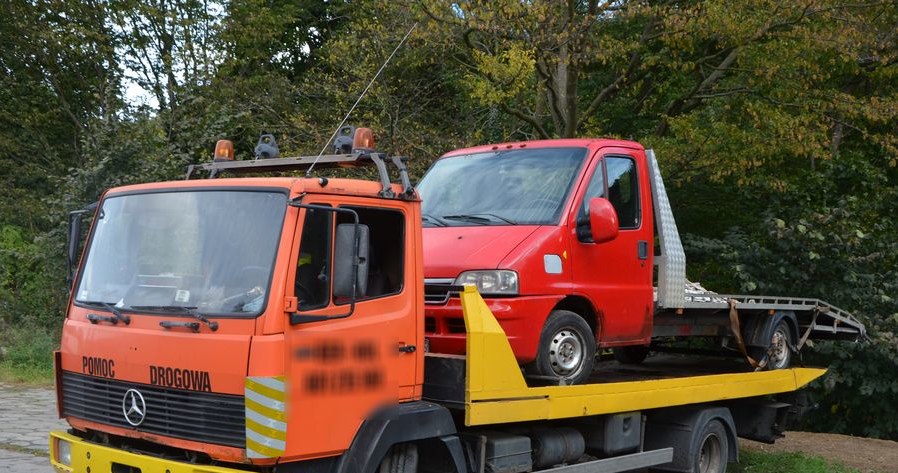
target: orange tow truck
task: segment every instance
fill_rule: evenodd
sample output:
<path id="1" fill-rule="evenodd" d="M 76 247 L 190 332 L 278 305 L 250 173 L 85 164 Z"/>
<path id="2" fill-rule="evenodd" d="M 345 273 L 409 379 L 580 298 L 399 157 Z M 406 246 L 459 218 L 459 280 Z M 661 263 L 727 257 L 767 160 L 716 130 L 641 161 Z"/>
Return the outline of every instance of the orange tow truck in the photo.
<path id="1" fill-rule="evenodd" d="M 430 354 L 424 335 L 424 288 L 421 201 L 409 181 L 403 159 L 376 152 L 370 129 L 348 129 L 333 155 L 236 161 L 231 143 L 219 142 L 212 162 L 191 167 L 187 180 L 126 186 L 107 190 L 96 206 L 71 214 L 69 253 L 73 287 L 55 363 L 59 414 L 72 428 L 50 433 L 51 463 L 60 472 L 97 473 L 353 472 L 564 473 L 629 471 L 648 467 L 687 472 L 722 472 L 738 455 L 738 436 L 772 442 L 801 409 L 794 393 L 826 370 L 799 368 L 755 372 L 738 363 L 705 363 L 698 372 L 676 357 L 654 356 L 640 367 L 624 371 L 604 362 L 588 383 L 574 386 L 524 378 L 504 331 L 473 286 L 451 288 L 460 295 L 466 326 L 466 355 Z M 379 182 L 317 177 L 218 177 L 222 175 L 375 164 Z M 82 216 L 93 216 L 83 255 L 78 259 Z M 397 168 L 401 183 L 391 183 L 387 165 Z M 192 179 L 202 172 L 216 178 Z"/>

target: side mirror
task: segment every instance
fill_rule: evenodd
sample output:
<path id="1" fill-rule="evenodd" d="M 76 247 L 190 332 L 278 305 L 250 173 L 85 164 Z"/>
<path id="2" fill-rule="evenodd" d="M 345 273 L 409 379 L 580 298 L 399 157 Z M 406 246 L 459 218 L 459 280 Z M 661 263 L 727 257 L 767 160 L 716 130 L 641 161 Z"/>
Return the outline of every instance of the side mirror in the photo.
<path id="1" fill-rule="evenodd" d="M 347 223 L 337 225 L 335 238 L 334 261 L 334 270 L 333 293 L 335 298 L 348 298 L 355 299 L 365 294 L 367 289 L 369 244 L 369 229 L 367 225 Z"/>
<path id="2" fill-rule="evenodd" d="M 589 202 L 589 218 L 593 242 L 598 243 L 605 243 L 613 240 L 618 236 L 619 230 L 619 223 L 616 211 L 611 203 L 606 198 L 592 198 Z"/>
<path id="3" fill-rule="evenodd" d="M 95 202 L 87 206 L 83 209 L 69 212 L 68 219 L 68 230 L 66 246 L 67 266 L 67 284 L 70 288 L 73 282 L 75 267 L 78 261 L 81 240 L 82 222 L 84 215 L 95 210 L 99 203 Z"/>

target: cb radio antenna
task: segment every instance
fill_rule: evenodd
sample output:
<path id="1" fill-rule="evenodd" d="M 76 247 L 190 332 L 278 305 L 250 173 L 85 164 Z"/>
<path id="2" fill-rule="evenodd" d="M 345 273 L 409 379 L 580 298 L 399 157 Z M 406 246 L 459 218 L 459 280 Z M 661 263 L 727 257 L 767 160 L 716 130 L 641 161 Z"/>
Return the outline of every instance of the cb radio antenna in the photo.
<path id="1" fill-rule="evenodd" d="M 373 77 L 339 124 L 325 145 L 310 166 L 306 173 L 306 177 L 310 177 L 313 170 L 316 164 L 342 127 L 376 80 L 397 52 L 405 42 L 416 27 L 419 22 L 415 22 L 385 61 Z"/>

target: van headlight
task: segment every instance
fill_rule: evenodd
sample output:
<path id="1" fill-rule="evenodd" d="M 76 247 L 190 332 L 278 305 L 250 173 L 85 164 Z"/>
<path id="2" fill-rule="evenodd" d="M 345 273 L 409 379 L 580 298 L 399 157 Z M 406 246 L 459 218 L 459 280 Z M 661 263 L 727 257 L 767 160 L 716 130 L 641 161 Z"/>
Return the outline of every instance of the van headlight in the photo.
<path id="1" fill-rule="evenodd" d="M 474 271 L 466 271 L 460 274 L 453 284 L 458 286 L 463 285 L 473 284 L 482 295 L 517 295 L 519 292 L 519 279 L 516 271 L 506 270 L 478 270 Z"/>

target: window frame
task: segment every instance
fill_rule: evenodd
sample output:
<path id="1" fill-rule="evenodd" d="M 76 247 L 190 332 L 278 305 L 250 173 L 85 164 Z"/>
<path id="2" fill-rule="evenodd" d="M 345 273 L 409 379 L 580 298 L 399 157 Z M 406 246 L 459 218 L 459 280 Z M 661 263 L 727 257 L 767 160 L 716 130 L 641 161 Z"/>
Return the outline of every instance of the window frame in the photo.
<path id="1" fill-rule="evenodd" d="M 198 186 L 193 186 L 109 191 L 101 196 L 94 211 L 90 216 L 91 220 L 79 259 L 74 269 L 76 273 L 70 288 L 71 296 L 71 306 L 91 310 L 97 310 L 96 306 L 77 300 L 76 295 L 84 275 L 84 270 L 89 254 L 93 251 L 97 251 L 91 247 L 97 231 L 95 220 L 102 215 L 106 201 L 114 198 L 141 195 L 192 192 L 254 192 L 283 194 L 286 199 L 285 210 L 279 222 L 275 227 L 281 229 L 272 259 L 266 293 L 259 311 L 245 314 L 227 313 L 203 313 L 206 317 L 215 318 L 240 319 L 257 319 L 268 310 L 273 286 L 275 282 L 274 274 L 279 252 L 279 247 L 287 217 L 286 210 L 290 204 L 289 189 L 276 186 L 224 186 L 220 185 Z M 127 308 L 122 308 L 122 312 L 159 317 L 171 317 L 178 314 Z M 66 318 L 71 317 L 70 310 L 66 309 Z"/>
<path id="2" fill-rule="evenodd" d="M 632 164 L 631 170 L 635 177 L 635 184 L 631 189 L 631 193 L 635 200 L 636 216 L 635 214 L 636 226 L 619 227 L 620 230 L 637 230 L 641 228 L 642 224 L 642 209 L 640 191 L 640 185 L 638 165 L 635 157 L 623 154 L 610 154 L 602 156 L 602 161 L 605 184 L 605 194 L 607 199 L 614 205 L 608 196 L 609 192 L 609 184 L 607 174 L 607 167 L 605 159 L 610 158 L 629 160 Z M 620 216 L 617 207 L 615 208 L 620 224 Z"/>
<path id="3" fill-rule="evenodd" d="M 294 288 L 293 293 L 297 300 L 297 313 L 308 312 L 323 309 L 329 306 L 332 299 L 333 291 L 333 272 L 335 219 L 334 215 L 336 212 L 331 204 L 325 202 L 323 203 L 310 203 L 309 207 L 305 207 L 304 217 L 302 223 L 300 239 L 297 254 L 296 269 L 293 281 Z M 300 303 L 299 295 L 296 290 L 296 286 L 299 275 L 299 258 L 301 257 L 303 248 L 302 242 L 306 235 L 306 221 L 309 217 L 310 211 L 316 211 L 325 212 L 327 216 L 327 232 L 326 236 L 327 240 L 327 254 L 326 261 L 328 278 L 327 285 L 327 292 L 322 301 L 312 306 L 302 307 Z M 331 210 L 322 210 L 323 206 Z"/>
<path id="4" fill-rule="evenodd" d="M 604 198 L 614 205 L 609 198 L 609 182 L 607 174 L 607 166 L 606 159 L 612 158 L 629 160 L 632 164 L 632 171 L 635 175 L 635 186 L 632 191 L 634 197 L 637 212 L 636 219 L 636 225 L 631 227 L 625 227 L 621 226 L 619 230 L 626 231 L 639 230 L 642 225 L 642 211 L 638 165 L 635 157 L 624 154 L 613 153 L 600 156 L 594 170 L 589 176 L 577 206 L 574 218 L 574 229 L 579 241 L 585 243 L 594 243 L 591 236 L 591 229 L 587 210 L 585 233 L 581 230 L 581 216 L 590 186 L 600 170 L 603 183 L 602 195 L 598 198 Z M 617 207 L 614 207 L 619 220 L 619 213 Z"/>
<path id="5" fill-rule="evenodd" d="M 405 291 L 406 285 L 406 269 L 407 233 L 407 221 L 406 214 L 401 208 L 374 206 L 347 204 L 342 204 L 335 208 L 347 209 L 355 212 L 359 209 L 379 211 L 394 212 L 399 215 L 402 223 L 401 235 L 399 240 L 402 247 L 400 253 L 400 258 L 401 272 L 399 285 L 397 291 L 370 297 L 362 297 L 354 299 L 356 303 L 365 302 L 400 295 Z M 335 306 L 346 306 L 350 301 L 342 301 L 338 302 L 333 296 L 333 291 L 331 291 L 331 300 Z M 338 224 L 337 219 L 334 219 L 334 225 Z M 369 225 L 369 239 L 371 229 Z M 369 271 L 371 270 L 370 261 L 369 263 Z M 359 221 L 360 225 L 365 223 Z"/>

